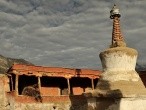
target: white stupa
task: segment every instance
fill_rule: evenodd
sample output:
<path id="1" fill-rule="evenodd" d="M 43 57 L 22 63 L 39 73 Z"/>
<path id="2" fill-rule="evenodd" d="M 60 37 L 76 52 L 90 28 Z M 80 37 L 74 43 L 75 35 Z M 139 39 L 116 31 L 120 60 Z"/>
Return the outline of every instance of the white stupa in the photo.
<path id="1" fill-rule="evenodd" d="M 121 15 L 116 5 L 115 4 L 113 8 L 110 12 L 110 18 L 113 19 L 113 26 L 112 39 L 112 43 L 110 47 L 104 51 L 100 53 L 100 57 L 103 69 L 103 72 L 97 86 L 95 91 L 92 93 L 97 96 L 110 97 L 142 97 L 146 96 L 146 89 L 138 74 L 135 70 L 136 63 L 137 59 L 138 52 L 135 49 L 127 47 L 120 29 L 120 19 Z"/>

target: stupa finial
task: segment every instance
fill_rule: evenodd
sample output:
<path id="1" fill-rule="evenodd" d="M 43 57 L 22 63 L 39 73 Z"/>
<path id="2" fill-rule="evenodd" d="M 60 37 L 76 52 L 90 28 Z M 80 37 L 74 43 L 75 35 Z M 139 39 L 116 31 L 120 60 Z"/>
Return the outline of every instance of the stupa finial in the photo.
<path id="1" fill-rule="evenodd" d="M 113 17 L 117 17 L 120 18 L 121 16 L 120 12 L 118 7 L 114 4 L 114 5 L 111 11 L 110 12 L 110 18 L 113 19 L 115 18 Z"/>
<path id="2" fill-rule="evenodd" d="M 113 19 L 113 26 L 112 39 L 112 43 L 111 47 L 125 47 L 126 45 L 125 41 L 124 43 L 124 38 L 121 32 L 120 25 L 120 19 L 118 19 L 122 16 L 121 15 L 118 7 L 114 4 L 114 5 L 111 11 L 110 12 L 110 18 Z"/>

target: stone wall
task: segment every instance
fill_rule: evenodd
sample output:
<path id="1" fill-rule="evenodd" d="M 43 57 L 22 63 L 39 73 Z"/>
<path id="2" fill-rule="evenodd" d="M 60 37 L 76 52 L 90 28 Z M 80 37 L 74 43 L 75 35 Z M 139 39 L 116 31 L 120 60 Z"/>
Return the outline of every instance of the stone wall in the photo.
<path id="1" fill-rule="evenodd" d="M 0 110 L 145 110 L 146 106 L 146 97 L 142 97 L 128 98 L 122 98 L 116 99 L 118 98 L 99 97 L 95 97 L 83 95 L 75 96 L 66 96 L 50 97 L 44 98 L 43 103 L 39 102 L 36 102 L 34 98 L 33 97 L 21 96 L 16 96 L 14 92 L 9 92 L 8 93 L 9 89 L 8 83 L 9 85 L 8 78 L 5 76 L 7 75 L 0 75 Z"/>
<path id="2" fill-rule="evenodd" d="M 90 98 L 92 97 L 88 98 L 83 102 L 79 100 L 77 101 L 79 102 L 68 102 L 68 103 L 61 101 L 63 102 L 47 103 L 26 103 L 11 101 L 13 102 L 7 110 L 145 110 L 146 106 L 146 98 L 136 97 L 138 98 L 122 98 L 118 99 L 110 98 L 103 98 L 95 97 Z"/>
<path id="3" fill-rule="evenodd" d="M 0 109 L 3 110 L 4 104 L 4 91 L 5 93 L 4 88 L 3 84 L 4 86 L 3 75 L 0 75 Z"/>
<path id="4" fill-rule="evenodd" d="M 145 97 L 127 98 L 121 98 L 117 99 L 111 98 L 105 97 L 107 98 L 101 97 L 102 98 L 98 97 L 86 96 L 87 95 L 81 96 L 61 96 L 57 98 L 53 97 L 48 98 L 44 99 L 43 103 L 34 101 L 34 98 L 25 96 L 16 96 L 13 92 L 11 93 L 9 92 L 5 94 L 5 91 L 8 89 L 7 84 L 7 77 L 3 75 L 1 75 L 0 78 L 1 78 L 0 83 L 0 110 L 145 110 L 146 106 L 146 99 Z"/>
<path id="5" fill-rule="evenodd" d="M 0 110 L 7 110 L 7 106 L 10 104 L 7 102 L 6 94 L 5 94 L 8 89 L 9 91 L 9 87 L 7 86 L 9 82 L 8 77 L 7 79 L 6 75 L 2 74 L 0 74 Z"/>
<path id="6" fill-rule="evenodd" d="M 43 103 L 39 102 L 36 102 L 32 97 L 20 96 L 16 97 L 11 95 L 8 98 L 8 99 L 10 103 L 9 109 L 6 110 L 96 110 L 96 98 L 89 98 L 82 96 L 61 96 L 60 99 L 63 99 L 61 100 L 60 101 L 58 96 L 58 98 L 52 97 L 49 98 L 49 97 L 44 98 Z"/>

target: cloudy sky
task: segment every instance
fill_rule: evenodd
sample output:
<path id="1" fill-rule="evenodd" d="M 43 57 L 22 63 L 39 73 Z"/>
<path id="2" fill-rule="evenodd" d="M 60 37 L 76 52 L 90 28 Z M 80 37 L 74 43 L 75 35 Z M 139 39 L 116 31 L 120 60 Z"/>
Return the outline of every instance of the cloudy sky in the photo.
<path id="1" fill-rule="evenodd" d="M 7 57 L 17 58 L 21 58 L 31 62 L 37 65 L 50 66 L 78 68 L 84 68 L 97 69 L 101 68 L 101 65 L 99 57 L 99 53 L 105 49 L 108 48 L 111 42 L 112 24 L 112 20 L 109 19 L 109 13 L 114 3 L 116 3 L 119 7 L 122 15 L 121 20 L 121 24 L 122 32 L 129 47 L 136 48 L 139 52 L 138 63 L 142 65 L 146 63 L 146 1 L 144 0 L 0 0 L 0 54 Z"/>

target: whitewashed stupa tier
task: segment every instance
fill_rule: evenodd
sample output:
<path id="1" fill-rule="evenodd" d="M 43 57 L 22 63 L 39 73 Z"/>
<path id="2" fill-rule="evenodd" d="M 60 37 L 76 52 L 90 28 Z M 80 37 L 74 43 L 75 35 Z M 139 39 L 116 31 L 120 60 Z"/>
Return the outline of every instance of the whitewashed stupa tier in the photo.
<path id="1" fill-rule="evenodd" d="M 105 50 L 106 51 L 100 53 L 100 58 L 102 63 L 103 71 L 102 75 L 102 79 L 113 82 L 116 81 L 122 80 L 125 81 L 137 81 L 139 80 L 139 76 L 135 70 L 136 63 L 137 59 L 137 56 L 138 52 L 134 49 L 126 47 L 114 47 L 116 48 L 112 48 Z"/>

